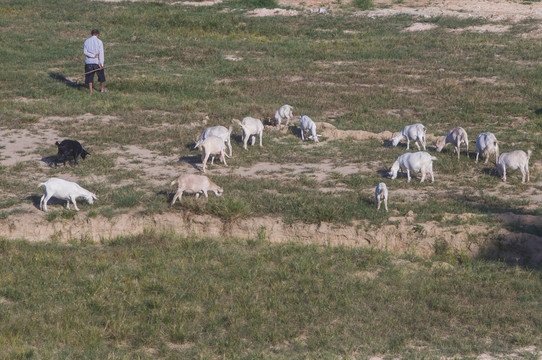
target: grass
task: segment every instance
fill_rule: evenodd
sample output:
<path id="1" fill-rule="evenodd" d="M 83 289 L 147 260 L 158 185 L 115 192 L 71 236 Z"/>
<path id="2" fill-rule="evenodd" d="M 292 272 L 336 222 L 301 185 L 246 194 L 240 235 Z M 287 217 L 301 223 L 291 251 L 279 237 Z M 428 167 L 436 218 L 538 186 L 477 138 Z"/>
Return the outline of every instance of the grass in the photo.
<path id="1" fill-rule="evenodd" d="M 415 357 L 469 356 L 474 353 L 507 353 L 526 345 L 541 345 L 540 306 L 541 277 L 537 271 L 508 267 L 502 264 L 476 261 L 441 269 L 437 260 L 410 257 L 398 258 L 386 253 L 371 250 L 298 245 L 293 243 L 274 245 L 264 241 L 217 241 L 150 232 L 137 236 L 107 240 L 99 246 L 75 241 L 70 244 L 32 244 L 22 241 L 0 241 L 0 296 L 1 300 L 0 353 L 3 358 L 49 358 L 158 357 L 295 358 L 369 357 L 373 355 Z M 440 257 L 447 252 L 446 243 L 438 243 L 435 251 Z"/>
<path id="2" fill-rule="evenodd" d="M 279 7 L 274 0 L 228 0 L 211 7 L 188 7 L 171 0 L 156 2 L 88 2 L 9 0 L 1 4 L 0 54 L 4 71 L 0 72 L 0 129 L 22 131 L 37 143 L 36 159 L 0 166 L 0 222 L 8 224 L 42 197 L 36 185 L 51 176 L 72 178 L 99 196 L 93 206 L 81 201 L 81 212 L 91 219 L 102 217 L 113 222 L 118 214 L 150 215 L 186 211 L 220 217 L 226 223 L 253 216 L 281 218 L 288 224 L 325 222 L 364 229 L 393 225 L 412 210 L 414 237 L 426 236 L 429 222 L 437 222 L 445 233 L 469 226 L 487 228 L 487 234 L 466 235 L 468 241 L 479 246 L 489 239 L 506 248 L 506 240 L 496 235 L 500 229 L 540 236 L 540 227 L 502 224 L 497 214 L 542 215 L 539 199 L 522 196 L 540 191 L 540 173 L 531 172 L 531 184 L 521 185 L 516 172 L 505 185 L 492 173 L 494 165 L 473 162 L 475 135 L 488 130 L 496 134 L 502 151 L 534 149 L 531 165 L 540 161 L 542 124 L 540 105 L 542 78 L 537 56 L 542 40 L 521 35 L 538 27 L 536 21 L 500 22 L 511 27 L 506 33 L 458 31 L 491 23 L 481 18 L 460 19 L 441 16 L 421 19 L 405 15 L 377 18 L 351 16 L 351 12 L 375 7 L 371 0 L 342 5 L 329 16 L 309 15 L 258 18 L 245 16 L 246 9 Z M 127 238 L 104 239 L 100 246 L 83 237 L 61 245 L 59 230 L 44 244 L 0 240 L 0 358 L 366 358 L 373 356 L 412 358 L 473 357 L 484 352 L 508 354 L 526 345 L 540 346 L 540 270 L 508 267 L 502 263 L 473 260 L 455 251 L 444 235 L 432 239 L 434 258 L 398 257 L 372 250 L 268 244 L 268 228 L 260 227 L 257 238 L 249 241 L 197 239 L 151 232 Z M 219 164 L 209 168 L 210 178 L 225 189 L 223 197 L 186 197 L 171 209 L 170 173 L 199 163 L 200 154 L 189 149 L 204 127 L 228 124 L 247 115 L 267 120 L 285 102 L 294 106 L 296 114 L 331 123 L 341 130 L 398 131 L 407 124 L 423 122 L 431 135 L 443 135 L 456 125 L 466 128 L 471 138 L 470 158 L 458 161 L 449 146 L 440 154 L 435 153 L 435 184 L 385 178 L 386 171 L 406 147 L 387 147 L 381 140 L 323 139 L 320 144 L 301 143 L 295 125 L 286 133 L 265 129 L 263 147 L 241 148 L 239 128 L 234 126 L 233 155 L 226 170 Z M 82 43 L 97 26 L 106 49 L 106 64 L 119 65 L 106 70 L 108 93 L 89 97 L 82 78 Z M 79 139 L 92 154 L 76 166 L 47 167 L 37 160 L 55 156 L 54 142 L 65 138 Z M 383 180 L 390 189 L 390 214 L 373 210 L 373 188 Z M 52 203 L 49 212 L 40 216 L 51 226 L 81 217 Z M 262 163 L 282 166 L 242 177 L 238 170 Z M 419 21 L 435 24 L 438 28 L 423 32 L 403 32 L 405 28 Z M 164 174 L 147 173 L 145 165 L 164 166 Z M 14 137 L 0 147 L 1 152 L 18 140 Z M 341 174 L 339 168 L 359 169 L 352 174 Z M 441 261 L 452 264 L 450 269 L 439 267 Z M 227 60 L 232 54 L 242 60 Z"/>
<path id="3" fill-rule="evenodd" d="M 188 149 L 204 126 L 190 126 L 208 116 L 207 126 L 230 124 L 231 120 L 249 115 L 265 119 L 271 117 L 274 109 L 286 102 L 295 105 L 296 114 L 308 114 L 316 121 L 328 121 L 342 130 L 397 131 L 407 123 L 423 122 L 433 134 L 442 135 L 455 125 L 467 128 L 473 139 L 478 132 L 490 130 L 497 134 L 502 150 L 534 148 L 533 162 L 539 159 L 541 123 L 538 107 L 540 76 L 533 54 L 539 41 L 518 36 L 537 25 L 528 21 L 512 25 L 506 34 L 447 31 L 488 24 L 484 19 L 430 18 L 422 20 L 439 26 L 434 31 L 405 33 L 401 30 L 419 20 L 407 15 L 375 19 L 342 15 L 253 18 L 242 15 L 245 8 L 278 6 L 274 2 L 228 1 L 212 7 L 182 7 L 167 1 L 161 3 L 91 4 L 100 24 L 90 24 L 82 15 L 92 7 L 81 2 L 68 12 L 61 0 L 43 7 L 24 0 L 12 0 L 1 7 L 6 29 L 0 37 L 1 55 L 6 61 L 0 79 L 3 96 L 0 123 L 3 128 L 36 130 L 37 123 L 45 121 L 59 137 L 50 140 L 50 146 L 39 145 L 42 157 L 54 156 L 53 141 L 63 138 L 77 138 L 91 150 L 91 156 L 77 166 L 54 169 L 21 162 L 0 173 L 3 192 L 15 191 L 21 199 L 31 186 L 17 185 L 16 177 L 33 173 L 35 178 L 69 174 L 84 180 L 95 174 L 109 183 L 122 183 L 122 194 L 114 195 L 114 190 L 96 180 L 87 184 L 103 194 L 94 206 L 110 214 L 112 207 L 136 208 L 146 214 L 167 211 L 159 202 L 166 199 L 150 184 L 139 184 L 145 170 L 129 170 L 117 165 L 119 156 L 115 149 L 134 146 L 161 156 L 200 157 Z M 255 147 L 245 152 L 234 138 L 234 159 L 230 160 L 231 169 L 251 166 L 259 162 L 319 164 L 331 158 L 335 166 L 374 163 L 354 176 L 324 179 L 326 188 L 346 185 L 348 191 L 367 193 L 357 198 L 338 192 L 314 194 L 306 190 L 319 184 L 314 177 L 303 174 L 291 183 L 285 175 L 278 184 L 231 184 L 230 174 L 216 177 L 216 182 L 226 187 L 226 202 L 188 205 L 199 212 L 219 215 L 225 219 L 252 214 L 285 214 L 288 221 L 317 222 L 344 222 L 363 219 L 380 222 L 380 216 L 370 215 L 368 197 L 394 159 L 404 151 L 404 147 L 387 148 L 380 141 L 324 140 L 320 147 L 303 144 L 291 133 L 266 132 L 263 149 Z M 90 28 L 100 26 L 110 65 L 122 65 L 107 70 L 109 94 L 90 99 L 80 76 L 80 47 Z M 489 167 L 456 160 L 448 146 L 435 165 L 437 191 L 499 185 Z M 456 211 L 463 204 L 437 199 L 433 209 L 437 218 Z M 414 181 L 407 184 L 401 179 L 392 183 L 394 189 L 427 189 Z M 475 169 L 481 169 L 473 183 L 468 176 L 454 179 L 456 173 L 469 174 Z M 266 195 L 264 190 L 287 192 L 289 197 Z M 536 214 L 511 198 L 516 210 Z M 58 32 L 54 38 L 44 37 L 42 28 Z M 130 194 L 129 186 L 142 187 L 142 193 Z M 237 55 L 242 61 L 226 61 L 226 55 Z M 516 118 L 525 125 L 510 128 Z M 135 155 L 131 163 L 142 162 Z M 47 50 L 41 44 L 47 38 Z M 510 182 L 518 185 L 513 175 Z"/>

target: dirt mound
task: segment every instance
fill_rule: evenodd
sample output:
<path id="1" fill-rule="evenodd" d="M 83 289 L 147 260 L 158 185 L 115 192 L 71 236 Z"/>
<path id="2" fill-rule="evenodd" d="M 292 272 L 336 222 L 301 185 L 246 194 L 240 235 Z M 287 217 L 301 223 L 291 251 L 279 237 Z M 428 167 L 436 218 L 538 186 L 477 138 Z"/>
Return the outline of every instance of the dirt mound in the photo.
<path id="1" fill-rule="evenodd" d="M 460 226 L 444 229 L 436 223 L 417 224 L 411 211 L 405 216 L 390 217 L 389 224 L 374 228 L 364 221 L 358 221 L 348 226 L 325 223 L 316 224 L 294 223 L 285 223 L 281 218 L 267 217 L 257 217 L 226 222 L 216 217 L 208 215 L 196 215 L 184 210 L 168 213 L 145 216 L 135 213 L 121 214 L 111 219 L 100 216 L 89 218 L 84 213 L 79 213 L 72 219 L 49 221 L 45 220 L 45 213 L 33 208 L 29 212 L 16 217 L 0 220 L 0 233 L 11 239 L 23 238 L 32 241 L 86 241 L 99 242 L 103 239 L 107 239 L 125 235 L 139 234 L 150 228 L 160 231 L 171 231 L 188 236 L 248 239 L 264 239 L 271 242 L 297 242 L 311 244 L 357 246 L 366 246 L 399 253 L 414 253 L 425 256 L 435 253 L 435 239 L 446 243 L 450 250 L 456 252 L 465 252 L 471 255 L 477 255 L 481 244 L 472 242 L 472 238 L 478 238 L 487 232 L 486 227 Z M 542 247 L 539 255 L 542 260 Z"/>
<path id="2" fill-rule="evenodd" d="M 385 131 L 380 133 L 374 133 L 366 131 L 360 130 L 341 130 L 337 129 L 334 125 L 324 122 L 317 122 L 316 126 L 318 130 L 321 134 L 329 139 L 334 140 L 341 139 L 352 138 L 356 140 L 365 140 L 374 138 L 382 140 L 390 140 L 393 134 L 389 131 Z"/>

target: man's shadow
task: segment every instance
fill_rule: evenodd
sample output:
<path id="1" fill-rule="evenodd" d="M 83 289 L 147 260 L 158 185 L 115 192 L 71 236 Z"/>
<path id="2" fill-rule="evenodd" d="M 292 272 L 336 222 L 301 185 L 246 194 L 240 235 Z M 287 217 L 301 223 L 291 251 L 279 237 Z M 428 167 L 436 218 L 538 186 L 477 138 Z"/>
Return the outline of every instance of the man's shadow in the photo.
<path id="1" fill-rule="evenodd" d="M 52 79 L 56 80 L 65 84 L 65 85 L 78 90 L 79 90 L 86 85 L 78 82 L 74 82 L 68 79 L 60 73 L 50 72 L 49 75 Z"/>

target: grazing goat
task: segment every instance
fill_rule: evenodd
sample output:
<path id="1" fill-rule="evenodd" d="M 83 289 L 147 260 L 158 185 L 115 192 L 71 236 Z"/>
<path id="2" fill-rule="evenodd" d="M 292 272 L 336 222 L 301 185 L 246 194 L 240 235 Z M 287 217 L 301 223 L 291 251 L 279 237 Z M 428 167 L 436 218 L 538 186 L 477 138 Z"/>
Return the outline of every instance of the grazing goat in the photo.
<path id="1" fill-rule="evenodd" d="M 465 144 L 466 146 L 467 158 L 469 155 L 468 147 L 469 149 L 468 137 L 467 132 L 461 127 L 457 127 L 449 131 L 447 135 L 438 139 L 436 143 L 436 150 L 440 153 L 446 144 L 450 143 L 454 144 L 454 151 L 457 153 L 458 161 L 460 157 L 460 145 Z"/>
<path id="2" fill-rule="evenodd" d="M 518 150 L 510 152 L 501 154 L 498 159 L 496 167 L 499 174 L 502 178 L 502 181 L 506 181 L 506 169 L 507 167 L 512 170 L 520 169 L 522 176 L 522 182 L 524 183 L 529 181 L 529 171 L 528 164 L 530 157 L 532 153 L 532 150 L 528 150 L 526 154 L 523 150 Z"/>
<path id="3" fill-rule="evenodd" d="M 496 164 L 499 157 L 499 149 L 497 141 L 495 135 L 490 132 L 486 132 L 478 135 L 476 142 L 476 158 L 475 162 L 478 162 L 480 152 L 485 159 L 484 163 L 487 163 L 490 155 L 493 154 L 495 155 L 495 162 Z"/>
<path id="4" fill-rule="evenodd" d="M 47 203 L 51 197 L 54 197 L 61 200 L 66 200 L 66 208 L 69 209 L 69 203 L 72 202 L 76 211 L 79 211 L 75 200 L 79 197 L 86 199 L 89 204 L 93 204 L 93 200 L 98 200 L 95 194 L 91 193 L 74 182 L 72 182 L 57 178 L 50 178 L 45 182 L 39 184 L 39 187 L 45 186 L 45 191 L 40 201 L 40 210 L 47 211 Z"/>
<path id="5" fill-rule="evenodd" d="M 252 138 L 251 145 L 253 146 L 256 139 L 256 135 L 259 135 L 259 146 L 262 147 L 262 136 L 264 128 L 263 124 L 262 124 L 261 120 L 250 117 L 246 117 L 241 121 L 235 120 L 239 125 L 242 129 L 243 133 L 243 137 L 244 149 L 248 151 L 247 145 L 249 138 Z"/>
<path id="6" fill-rule="evenodd" d="M 410 182 L 411 178 L 410 175 L 410 171 L 417 172 L 421 172 L 422 176 L 421 178 L 421 182 L 424 182 L 427 173 L 429 173 L 431 177 L 431 182 L 434 182 L 434 179 L 432 167 L 432 161 L 438 159 L 426 152 L 421 151 L 414 153 L 406 153 L 398 157 L 392 166 L 390 170 L 389 175 L 392 180 L 396 178 L 398 170 L 400 169 L 407 172 L 407 182 Z"/>
<path id="7" fill-rule="evenodd" d="M 54 143 L 58 148 L 58 153 L 54 163 L 56 168 L 59 162 L 63 162 L 65 167 L 66 161 L 70 158 L 74 158 L 74 164 L 77 165 L 79 158 L 85 159 L 87 155 L 90 155 L 82 146 L 78 141 L 74 140 L 70 140 L 66 139 L 59 143 L 58 141 Z"/>
<path id="8" fill-rule="evenodd" d="M 292 111 L 295 108 L 289 105 L 283 105 L 276 111 L 274 116 L 276 125 L 280 125 L 283 119 L 286 119 L 286 126 L 288 126 L 290 122 L 290 120 L 293 116 Z"/>
<path id="9" fill-rule="evenodd" d="M 393 137 L 391 141 L 393 146 L 397 146 L 400 141 L 404 138 L 407 142 L 407 146 L 406 148 L 408 151 L 409 147 L 410 140 L 413 140 L 419 151 L 420 149 L 420 145 L 422 145 L 424 152 L 426 149 L 426 127 L 422 124 L 416 124 L 412 125 L 405 126 L 401 132 Z"/>
<path id="10" fill-rule="evenodd" d="M 375 206 L 377 206 L 377 210 L 379 210 L 381 205 L 382 200 L 383 201 L 386 212 L 388 212 L 387 199 L 388 201 L 388 191 L 387 187 L 385 183 L 381 182 L 382 183 L 379 183 L 375 190 Z"/>
<path id="11" fill-rule="evenodd" d="M 176 184 L 178 185 L 177 191 L 171 203 L 172 207 L 178 198 L 181 202 L 183 192 L 190 193 L 195 193 L 197 198 L 199 197 L 200 193 L 204 194 L 207 199 L 208 197 L 207 191 L 213 191 L 217 197 L 223 195 L 223 188 L 213 183 L 210 179 L 203 175 L 186 174 L 182 174 L 175 180 L 171 182 L 172 186 Z"/>
<path id="12" fill-rule="evenodd" d="M 304 142 L 305 138 L 304 135 L 306 131 L 308 135 L 310 133 L 311 135 L 307 138 L 314 140 L 315 144 L 319 142 L 318 137 L 322 135 L 316 135 L 316 126 L 313 120 L 308 117 L 309 116 L 304 115 L 303 116 L 299 116 L 300 121 L 301 137 Z"/>
<path id="13" fill-rule="evenodd" d="M 232 127 L 230 126 L 228 130 L 223 126 L 213 126 L 215 127 L 210 127 L 204 130 L 204 131 L 200 137 L 196 142 L 193 148 L 194 149 L 198 148 L 201 143 L 209 136 L 216 136 L 223 139 L 228 147 L 230 157 L 232 156 L 231 137 Z"/>
<path id="14" fill-rule="evenodd" d="M 223 139 L 219 137 L 215 136 L 209 136 L 201 143 L 197 146 L 202 149 L 202 154 L 203 172 L 206 173 L 206 164 L 209 157 L 211 156 L 211 164 L 213 164 L 215 155 L 218 155 L 221 161 L 222 161 L 226 167 L 227 165 L 225 158 L 227 156 L 225 152 L 225 145 Z"/>

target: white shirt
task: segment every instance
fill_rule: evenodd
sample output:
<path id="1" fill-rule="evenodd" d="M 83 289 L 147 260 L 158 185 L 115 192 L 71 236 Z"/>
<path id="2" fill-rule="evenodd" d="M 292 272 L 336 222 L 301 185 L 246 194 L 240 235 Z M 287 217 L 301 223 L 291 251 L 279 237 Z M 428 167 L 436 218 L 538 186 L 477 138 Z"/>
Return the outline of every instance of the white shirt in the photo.
<path id="1" fill-rule="evenodd" d="M 97 64 L 103 67 L 104 63 L 104 52 L 103 45 L 102 41 L 98 39 L 95 35 L 85 40 L 84 44 L 84 48 L 83 50 L 86 57 L 85 64 Z M 99 54 L 99 58 L 95 58 L 95 54 Z"/>

